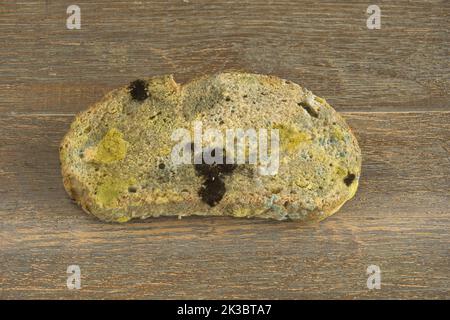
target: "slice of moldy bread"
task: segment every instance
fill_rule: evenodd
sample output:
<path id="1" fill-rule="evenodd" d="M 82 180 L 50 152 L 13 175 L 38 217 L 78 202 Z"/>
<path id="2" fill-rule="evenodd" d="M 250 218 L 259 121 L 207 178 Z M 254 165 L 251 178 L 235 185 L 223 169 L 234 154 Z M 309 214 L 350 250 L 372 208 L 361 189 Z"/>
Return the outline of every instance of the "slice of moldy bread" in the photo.
<path id="1" fill-rule="evenodd" d="M 235 72 L 225 72 L 199 78 L 183 85 L 176 83 L 171 75 L 135 81 L 125 87 L 112 91 L 100 101 L 76 117 L 60 145 L 60 156 L 64 186 L 71 197 L 86 211 L 105 221 L 125 222 L 134 218 L 199 215 L 267 218 L 279 220 L 319 221 L 335 213 L 345 202 L 353 197 L 357 189 L 361 170 L 361 152 L 355 137 L 346 123 L 325 100 L 294 83 L 272 76 Z M 254 140 L 233 138 L 225 139 L 227 130 L 235 131 L 240 128 L 244 130 L 254 129 L 257 133 L 267 129 L 267 148 L 277 157 L 275 170 L 264 170 L 264 158 L 260 157 L 254 162 L 227 161 L 227 156 L 237 156 L 237 148 L 242 147 L 244 156 L 255 155 L 255 150 L 263 150 L 264 143 L 257 139 L 257 149 L 253 149 Z M 205 135 L 208 128 L 224 133 L 222 144 L 218 137 Z M 195 140 L 195 127 L 200 123 L 203 140 Z M 184 155 L 188 162 L 174 161 L 173 154 Z M 215 161 L 211 162 L 202 157 L 202 151 L 214 157 Z M 186 147 L 177 149 L 184 142 Z"/>

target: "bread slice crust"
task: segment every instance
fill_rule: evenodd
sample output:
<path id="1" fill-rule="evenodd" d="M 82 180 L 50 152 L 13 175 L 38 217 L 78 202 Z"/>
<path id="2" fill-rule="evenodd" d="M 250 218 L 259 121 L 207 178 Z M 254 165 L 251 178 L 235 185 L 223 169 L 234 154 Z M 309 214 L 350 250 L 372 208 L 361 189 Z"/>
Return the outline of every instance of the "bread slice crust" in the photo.
<path id="1" fill-rule="evenodd" d="M 69 195 L 86 211 L 105 221 L 125 222 L 135 218 L 200 215 L 246 217 L 309 222 L 322 220 L 339 210 L 343 204 L 355 195 L 361 172 L 361 152 L 356 138 L 342 117 L 323 99 L 292 82 L 273 76 L 231 71 L 201 77 L 183 85 L 177 84 L 171 74 L 134 81 L 129 85 L 112 91 L 97 103 L 76 116 L 60 146 L 60 158 L 64 186 Z M 280 138 L 278 171 L 274 174 L 261 174 L 257 164 L 244 163 L 227 166 L 200 164 L 174 164 L 171 157 L 174 145 L 173 131 L 180 128 L 193 133 L 194 123 L 201 123 L 204 130 L 211 128 L 224 132 L 231 128 L 277 130 Z"/>

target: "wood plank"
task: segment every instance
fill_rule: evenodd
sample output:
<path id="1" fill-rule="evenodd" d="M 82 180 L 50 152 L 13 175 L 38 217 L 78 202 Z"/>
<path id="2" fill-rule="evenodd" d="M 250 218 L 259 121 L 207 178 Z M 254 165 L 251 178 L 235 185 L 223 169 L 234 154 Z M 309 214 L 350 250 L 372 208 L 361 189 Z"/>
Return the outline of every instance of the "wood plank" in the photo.
<path id="1" fill-rule="evenodd" d="M 121 225 L 103 223 L 84 213 L 69 200 L 63 189 L 59 172 L 58 144 L 72 120 L 72 116 L 22 115 L 0 117 L 0 212 L 1 216 L 0 249 L 0 298 L 264 298 L 268 299 L 287 298 L 450 298 L 450 262 L 449 258 L 450 202 L 449 112 L 426 113 L 344 113 L 345 117 L 357 135 L 363 152 L 363 174 L 360 188 L 355 198 L 344 206 L 341 211 L 320 224 L 301 226 L 295 223 L 219 218 L 153 219 Z M 82 289 L 70 291 L 66 287 L 66 267 L 71 264 L 80 265 L 82 275 Z M 381 290 L 368 290 L 366 286 L 366 267 L 372 264 L 380 266 L 382 273 Z"/>
<path id="2" fill-rule="evenodd" d="M 207 0 L 133 2 L 121 0 L 107 1 L 76 1 L 82 11 L 82 30 L 67 30 L 65 26 L 67 2 L 44 0 L 28 2 L 5 1 L 0 4 L 0 75 L 0 112 L 7 115 L 12 112 L 67 113 L 79 111 L 101 98 L 104 93 L 117 86 L 124 85 L 137 78 L 159 74 L 174 73 L 177 80 L 184 82 L 196 76 L 232 68 L 275 75 L 295 81 L 327 99 L 338 111 L 408 111 L 449 110 L 450 84 L 448 57 L 450 38 L 448 31 L 448 17 L 450 13 L 450 1 L 408 1 L 382 2 L 382 30 L 367 30 L 366 23 L 368 2 L 361 0 L 344 3 L 335 1 L 238 1 L 224 0 L 211 2 Z"/>

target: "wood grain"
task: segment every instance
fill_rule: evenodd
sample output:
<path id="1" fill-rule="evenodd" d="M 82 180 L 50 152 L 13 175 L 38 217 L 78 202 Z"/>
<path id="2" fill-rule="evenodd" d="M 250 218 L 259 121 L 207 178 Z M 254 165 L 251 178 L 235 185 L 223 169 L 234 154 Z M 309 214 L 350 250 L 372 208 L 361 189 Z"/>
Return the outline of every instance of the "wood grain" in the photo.
<path id="1" fill-rule="evenodd" d="M 346 119 L 357 135 L 363 154 L 363 172 L 360 188 L 355 198 L 344 206 L 340 212 L 319 224 L 302 226 L 298 224 L 227 218 L 152 219 L 123 225 L 102 223 L 83 212 L 69 200 L 63 189 L 59 172 L 58 145 L 73 116 L 37 115 L 0 116 L 0 200 L 1 225 L 0 276 L 1 298 L 102 298 L 264 298 L 268 299 L 331 298 L 353 299 L 358 298 L 450 298 L 449 227 L 450 177 L 450 112 L 376 113 L 343 113 Z M 71 291 L 66 288 L 66 267 L 72 264 L 80 265 L 82 275 L 82 289 Z M 368 290 L 366 286 L 366 268 L 373 263 L 380 266 L 382 273 L 382 290 Z"/>
<path id="2" fill-rule="evenodd" d="M 81 8 L 81 30 L 69 30 L 65 28 L 67 1 L 3 1 L 0 5 L 0 112 L 4 114 L 17 113 L 72 113 L 84 109 L 112 88 L 126 84 L 137 78 L 159 74 L 174 73 L 177 80 L 183 82 L 199 75 L 232 68 L 280 76 L 301 84 L 329 101 L 339 111 L 416 111 L 449 110 L 450 74 L 448 61 L 450 41 L 449 30 L 450 1 L 377 1 L 382 11 L 382 29 L 369 31 L 366 26 L 368 1 L 297 1 L 291 0 L 269 1 L 210 1 L 206 0 L 146 1 L 91 1 L 81 0 L 76 2 Z"/>

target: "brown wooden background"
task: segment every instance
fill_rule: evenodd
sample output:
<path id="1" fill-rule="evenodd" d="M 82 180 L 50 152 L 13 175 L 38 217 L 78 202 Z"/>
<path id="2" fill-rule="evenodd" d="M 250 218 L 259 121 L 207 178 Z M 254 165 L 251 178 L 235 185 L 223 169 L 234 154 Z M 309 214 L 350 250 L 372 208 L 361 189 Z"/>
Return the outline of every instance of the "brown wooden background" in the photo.
<path id="1" fill-rule="evenodd" d="M 450 208 L 450 112 L 449 28 L 450 2 L 446 1 L 233 1 L 96 1 L 4 1 L 0 6 L 0 274 L 1 298 L 285 298 L 450 298 Z M 70 201 L 63 190 L 59 171 L 58 144 L 76 113 L 102 97 L 108 91 L 140 77 L 171 73 L 182 82 L 198 75 L 231 68 L 276 75 L 297 82 L 323 97 L 342 113 L 358 137 L 363 153 L 363 174 L 358 194 L 338 214 L 317 225 L 217 218 L 155 219 L 121 225 L 103 223 L 86 214 Z M 82 277 L 82 290 L 66 289 L 66 267 L 71 264 L 80 265 Z M 81 30 L 66 30 L 66 7 L 77 3 L 81 8 Z M 371 4 L 379 4 L 382 12 L 382 30 L 368 30 L 366 8 Z M 380 266 L 382 273 L 381 290 L 367 290 L 366 267 L 372 264 Z"/>

